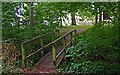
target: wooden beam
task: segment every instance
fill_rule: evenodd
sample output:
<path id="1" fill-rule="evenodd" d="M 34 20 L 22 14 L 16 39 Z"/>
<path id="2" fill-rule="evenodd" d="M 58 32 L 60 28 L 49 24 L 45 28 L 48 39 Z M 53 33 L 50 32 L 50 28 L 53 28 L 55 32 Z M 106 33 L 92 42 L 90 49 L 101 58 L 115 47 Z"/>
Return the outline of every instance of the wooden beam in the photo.
<path id="1" fill-rule="evenodd" d="M 21 47 L 22 51 L 22 68 L 25 68 L 25 51 L 22 43 Z"/>
<path id="2" fill-rule="evenodd" d="M 43 44 L 43 39 L 41 37 L 40 41 L 41 49 L 44 45 Z M 41 53 L 42 58 L 44 56 L 44 52 L 42 48 Z"/>
<path id="3" fill-rule="evenodd" d="M 54 65 L 56 66 L 56 49 L 54 43 L 52 45 L 52 60 Z"/>

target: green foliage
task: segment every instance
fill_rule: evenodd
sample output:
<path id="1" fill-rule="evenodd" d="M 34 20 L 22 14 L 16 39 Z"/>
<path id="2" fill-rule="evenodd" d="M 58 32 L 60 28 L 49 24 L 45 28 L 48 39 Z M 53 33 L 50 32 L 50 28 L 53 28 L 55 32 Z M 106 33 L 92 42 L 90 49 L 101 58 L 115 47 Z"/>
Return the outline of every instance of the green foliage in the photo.
<path id="1" fill-rule="evenodd" d="M 20 68 L 19 66 L 21 65 L 20 62 L 21 64 L 20 60 L 17 60 L 18 57 L 19 59 L 20 54 L 19 56 L 20 51 L 11 43 L 3 43 L 2 46 L 2 53 L 0 55 L 0 59 L 2 59 L 1 64 L 1 70 L 2 68 L 1 72 L 4 73 L 19 73 L 21 69 Z"/>
<path id="2" fill-rule="evenodd" d="M 21 69 L 19 68 L 17 63 L 18 61 L 14 62 L 9 62 L 9 64 L 6 64 L 2 63 L 2 70 L 1 70 L 3 75 L 4 75 L 5 72 L 5 74 L 10 73 L 20 73 Z"/>
<path id="3" fill-rule="evenodd" d="M 64 8 L 59 8 L 61 7 L 60 4 L 63 5 L 62 3 L 38 3 L 37 6 L 34 7 L 35 12 L 36 16 L 35 14 L 36 25 L 37 24 L 43 23 L 43 20 L 45 20 L 49 22 L 49 24 L 48 25 L 53 27 L 57 27 L 55 26 L 59 27 L 60 20 L 58 18 L 63 15 L 62 10 Z M 38 11 L 38 9 L 39 9 L 39 10 Z M 38 17 L 39 17 L 39 18 L 38 19 Z"/>
<path id="4" fill-rule="evenodd" d="M 12 58 L 10 59 L 11 58 L 7 55 L 6 54 L 1 57 L 5 58 L 8 57 L 8 61 L 10 61 L 11 61 L 11 62 L 5 63 L 7 62 L 3 61 L 3 65 L 1 66 L 3 66 L 2 71 L 5 72 L 19 72 L 21 67 L 21 48 L 20 46 L 22 42 L 27 40 L 44 34 L 49 32 L 53 32 L 57 27 L 58 24 L 52 24 L 54 23 L 47 25 L 43 25 L 41 21 L 42 21 L 46 18 L 47 18 L 47 15 L 45 16 L 42 14 L 44 13 L 44 9 L 39 13 L 34 13 L 37 15 L 36 24 L 31 28 L 33 29 L 30 29 L 30 25 L 27 23 L 23 25 L 18 25 L 18 19 L 19 18 L 15 17 L 14 8 L 18 5 L 20 4 L 18 3 L 9 2 L 7 3 L 8 2 L 3 2 L 2 5 L 2 33 L 3 31 L 2 35 L 2 39 L 3 43 L 10 42 L 10 43 L 12 42 L 15 47 L 17 47 L 18 50 L 16 51 L 19 51 L 18 55 L 16 59 L 16 61 L 12 61 L 10 60 L 12 60 Z M 31 42 L 25 46 L 25 49 L 26 55 L 29 55 L 30 53 L 35 51 L 40 48 L 40 39 L 36 40 Z M 37 53 L 36 55 L 32 57 L 27 61 L 26 60 L 26 65 L 29 67 L 33 65 L 41 58 L 40 53 Z M 28 21 L 29 19 L 29 8 L 28 4 L 30 3 L 24 3 L 25 7 L 24 7 L 25 9 L 25 13 L 24 15 Z M 51 42 L 52 38 L 52 36 L 50 35 L 46 37 L 44 37 L 43 42 L 44 40 L 44 45 L 50 42 Z M 55 21 L 55 20 L 53 16 L 53 14 L 48 16 L 50 16 L 50 18 L 48 18 L 51 22 Z M 47 9 L 45 10 L 46 14 L 47 14 L 51 14 L 52 12 L 49 13 L 49 10 L 53 11 L 51 7 L 48 11 L 46 11 Z M 45 52 L 46 53 L 51 50 L 48 47 Z M 11 50 L 10 48 L 6 48 L 9 50 L 6 52 L 9 53 L 8 51 L 12 51 Z M 55 18 L 58 18 L 58 16 L 56 17 L 55 15 Z M 4 45 L 2 45 L 5 47 L 8 47 Z M 13 55 L 16 53 L 10 53 L 13 54 Z M 44 7 L 48 7 L 46 6 L 44 5 Z M 37 10 L 40 8 L 35 9 Z M 2 50 L 4 51 L 7 49 Z M 57 36 L 54 37 L 57 38 Z M 38 15 L 41 14 L 40 16 Z M 42 11 L 43 13 L 41 13 Z M 13 50 L 12 52 L 14 52 Z M 38 5 L 39 7 L 39 4 Z M 50 8 L 50 5 L 49 6 Z M 41 16 L 42 15 L 44 16 Z M 36 16 L 35 17 L 36 19 Z M 42 20 L 39 20 L 40 19 Z"/>
<path id="5" fill-rule="evenodd" d="M 91 73 L 93 72 L 98 73 L 98 71 L 102 72 L 103 71 L 107 71 L 104 69 L 109 69 L 114 70 L 111 68 L 115 68 L 115 72 L 117 67 L 116 64 L 117 63 L 119 63 L 120 59 L 119 55 L 120 51 L 120 41 L 118 40 L 120 37 L 119 25 L 120 25 L 119 19 L 120 19 L 119 13 L 119 9 L 120 3 L 115 2 L 111 3 L 105 3 L 97 2 L 99 3 L 94 3 L 96 4 L 95 8 L 100 8 L 101 10 L 99 11 L 104 11 L 108 13 L 110 17 L 111 16 L 114 16 L 115 18 L 114 23 L 112 23 L 116 26 L 110 27 L 93 27 L 93 28 L 86 31 L 86 32 L 79 36 L 76 35 L 78 43 L 75 47 L 71 48 L 69 51 L 70 54 L 65 57 L 70 57 L 70 61 L 68 66 L 64 69 L 67 71 L 81 72 L 85 73 L 89 72 Z M 74 13 L 78 12 L 80 16 L 89 18 L 94 17 L 95 14 L 93 13 L 99 13 L 95 10 L 94 12 L 94 7 L 92 7 L 93 3 L 83 2 L 60 2 L 56 3 L 52 2 L 43 2 L 33 6 L 34 14 L 34 19 L 33 19 L 35 23 L 30 30 L 30 26 L 29 23 L 30 15 L 29 17 L 30 9 L 29 3 L 24 3 L 23 2 L 25 11 L 24 16 L 25 17 L 27 21 L 26 25 L 18 25 L 18 19 L 16 16 L 15 18 L 14 9 L 18 4 L 19 6 L 19 2 L 2 2 L 2 32 L 3 39 L 2 37 L 3 42 L 13 42 L 14 45 L 18 47 L 16 48 L 20 50 L 20 44 L 24 41 L 49 32 L 55 30 L 53 29 L 59 28 L 62 24 L 62 18 L 66 18 L 68 13 L 73 13 L 73 16 L 77 15 Z M 26 51 L 27 55 L 35 50 L 40 48 L 40 40 L 37 40 L 27 45 L 26 46 Z M 18 61 L 9 65 L 5 64 L 3 64 L 4 69 L 2 70 L 9 72 L 17 72 L 19 68 L 17 69 L 15 68 L 17 62 L 17 66 L 21 66 L 19 61 L 21 60 L 18 57 Z M 29 66 L 33 65 L 36 61 L 40 59 L 40 55 L 38 54 L 35 56 L 30 58 L 35 60 L 32 61 L 28 60 L 27 63 Z M 45 40 L 44 44 L 46 44 L 50 42 L 52 37 L 50 35 L 43 39 Z M 43 24 L 44 19 L 45 20 L 49 22 L 48 25 Z M 77 27 L 72 27 L 67 30 L 74 28 L 76 28 Z M 113 65 L 108 65 L 108 63 L 112 63 L 112 64 Z M 51 49 L 50 48 L 50 47 L 46 49 L 47 50 Z M 98 65 L 102 66 L 102 68 L 100 67 L 98 67 Z M 115 67 L 113 64 L 114 62 L 115 63 Z M 21 54 L 21 53 L 22 52 L 18 53 Z M 82 61 L 77 61 L 80 60 Z M 98 70 L 101 69 L 103 70 Z M 13 64 L 13 68 L 12 66 Z"/>
<path id="6" fill-rule="evenodd" d="M 118 42 L 117 43 L 118 37 L 118 35 L 115 27 L 93 27 L 93 28 L 86 31 L 86 33 L 82 33 L 84 34 L 80 35 L 80 39 L 77 41 L 79 41 L 78 45 L 81 47 L 82 47 L 83 52 L 85 53 L 87 52 L 89 54 L 84 54 L 90 56 L 90 58 L 93 57 L 89 55 L 93 54 L 97 54 L 96 57 L 96 61 L 98 56 L 99 58 L 99 56 L 105 58 L 103 59 L 107 59 L 111 60 L 113 59 L 109 57 L 108 59 L 109 54 L 107 57 L 107 53 L 110 52 L 111 54 L 109 55 L 114 55 L 115 52 L 115 55 L 117 51 L 119 54 L 118 50 L 119 52 L 119 46 L 117 46 Z M 113 58 L 114 61 L 116 59 L 118 62 L 119 58 L 117 54 L 117 56 L 114 60 Z"/>
<path id="7" fill-rule="evenodd" d="M 109 64 L 99 61 L 94 62 L 81 60 L 81 61 L 75 63 L 75 62 L 67 64 L 69 65 L 65 65 L 62 67 L 63 68 L 59 70 L 62 71 L 60 70 L 65 71 L 63 72 L 68 73 L 83 74 L 91 74 L 91 73 L 95 75 L 97 74 L 98 75 L 104 75 L 102 74 L 109 75 L 107 74 L 111 75 L 116 74 L 120 74 L 119 72 L 120 70 L 120 65 L 113 64 Z"/>
<path id="8" fill-rule="evenodd" d="M 120 68 L 120 55 L 119 57 L 120 53 L 120 47 L 117 45 L 120 44 L 118 37 L 119 34 L 118 33 L 115 26 L 111 26 L 111 27 L 106 26 L 102 27 L 98 25 L 99 26 L 96 26 L 92 28 L 87 30 L 83 33 L 80 35 L 76 36 L 77 38 L 78 44 L 68 50 L 69 52 L 66 56 L 69 60 L 68 65 L 67 65 L 61 68 L 65 70 L 65 72 L 79 73 L 88 74 L 86 73 L 103 74 L 119 74 Z"/>

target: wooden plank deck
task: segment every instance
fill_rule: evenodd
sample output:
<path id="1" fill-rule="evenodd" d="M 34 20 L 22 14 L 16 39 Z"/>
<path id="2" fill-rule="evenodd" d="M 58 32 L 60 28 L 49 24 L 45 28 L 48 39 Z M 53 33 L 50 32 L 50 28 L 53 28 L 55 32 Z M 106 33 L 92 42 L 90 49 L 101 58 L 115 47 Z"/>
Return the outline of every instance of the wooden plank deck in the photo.
<path id="1" fill-rule="evenodd" d="M 37 62 L 33 68 L 25 72 L 30 73 L 55 73 L 56 71 L 56 66 L 53 64 L 52 59 L 52 52 L 51 51 L 45 55 L 41 60 Z M 64 57 L 64 53 L 62 53 L 60 57 L 58 59 L 56 63 L 57 63 L 57 65 L 61 62 Z M 62 44 L 61 46 L 59 46 L 56 50 L 57 55 L 63 48 Z"/>

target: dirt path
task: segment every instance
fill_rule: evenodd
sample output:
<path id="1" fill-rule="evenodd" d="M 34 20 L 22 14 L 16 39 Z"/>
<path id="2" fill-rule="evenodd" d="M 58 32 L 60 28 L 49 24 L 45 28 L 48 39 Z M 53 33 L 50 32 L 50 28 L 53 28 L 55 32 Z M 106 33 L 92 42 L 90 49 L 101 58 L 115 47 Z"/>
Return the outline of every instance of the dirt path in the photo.
<path id="1" fill-rule="evenodd" d="M 32 69 L 27 69 L 23 70 L 23 73 L 56 73 L 56 67 L 53 65 L 52 60 L 52 52 L 51 51 L 45 55 L 40 61 L 38 61 Z M 59 58 L 58 57 L 57 64 L 59 64 L 61 62 L 64 56 L 63 52 Z M 58 54 L 63 48 L 63 47 L 61 44 L 56 50 L 56 54 Z M 81 30 L 77 30 L 77 34 L 78 34 L 85 30 L 86 29 L 79 29 Z M 70 40 L 71 39 L 70 36 L 68 36 L 66 42 L 68 43 Z"/>

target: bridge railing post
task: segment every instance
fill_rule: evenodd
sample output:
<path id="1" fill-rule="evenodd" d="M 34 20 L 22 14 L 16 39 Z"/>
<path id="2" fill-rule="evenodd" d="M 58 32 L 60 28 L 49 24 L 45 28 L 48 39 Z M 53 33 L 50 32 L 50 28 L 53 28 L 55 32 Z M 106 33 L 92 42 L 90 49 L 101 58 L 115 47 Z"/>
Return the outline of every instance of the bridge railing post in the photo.
<path id="1" fill-rule="evenodd" d="M 43 39 L 41 37 L 40 42 L 41 49 L 43 46 Z M 41 55 L 43 58 L 44 54 L 44 51 L 42 49 L 41 51 Z"/>
<path id="2" fill-rule="evenodd" d="M 77 39 L 75 35 L 75 43 L 74 41 L 75 45 L 77 43 Z M 75 31 L 75 34 L 74 35 L 78 34 L 77 33 L 76 29 Z"/>
<path id="3" fill-rule="evenodd" d="M 52 40 L 53 42 L 55 38 L 56 40 L 56 32 L 53 32 L 52 35 Z M 56 43 L 54 43 L 54 46 L 56 46 Z"/>
<path id="4" fill-rule="evenodd" d="M 54 39 L 54 35 L 55 33 L 53 31 L 52 36 L 52 42 Z"/>
<path id="5" fill-rule="evenodd" d="M 63 39 L 63 45 L 64 51 L 64 55 L 66 55 L 66 35 Z M 67 61 L 65 56 L 64 59 L 66 61 Z"/>
<path id="6" fill-rule="evenodd" d="M 54 43 L 52 45 L 52 60 L 54 65 L 56 66 L 56 49 Z"/>
<path id="7" fill-rule="evenodd" d="M 72 31 L 70 34 L 71 38 L 70 36 L 71 42 L 71 47 L 73 45 L 72 38 L 73 34 L 72 36 Z"/>
<path id="8" fill-rule="evenodd" d="M 59 38 L 60 36 L 60 32 L 58 28 L 57 32 L 58 31 L 57 33 Z"/>
<path id="9" fill-rule="evenodd" d="M 25 68 L 25 51 L 23 45 L 24 44 L 21 44 L 22 56 L 22 68 Z"/>

